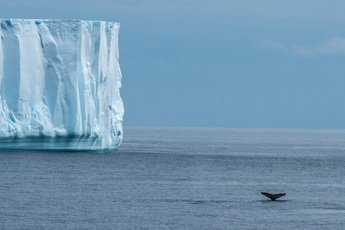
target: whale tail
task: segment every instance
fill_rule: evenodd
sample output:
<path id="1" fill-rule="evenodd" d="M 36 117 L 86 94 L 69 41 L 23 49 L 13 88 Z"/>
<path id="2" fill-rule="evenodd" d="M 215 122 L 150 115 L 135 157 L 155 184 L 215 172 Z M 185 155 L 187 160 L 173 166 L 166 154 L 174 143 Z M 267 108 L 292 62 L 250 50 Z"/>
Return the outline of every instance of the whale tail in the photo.
<path id="1" fill-rule="evenodd" d="M 280 198 L 281 197 L 286 195 L 286 193 L 283 193 L 273 194 L 265 192 L 261 192 L 261 194 L 269 198 L 273 201 L 275 201 L 275 200 Z"/>

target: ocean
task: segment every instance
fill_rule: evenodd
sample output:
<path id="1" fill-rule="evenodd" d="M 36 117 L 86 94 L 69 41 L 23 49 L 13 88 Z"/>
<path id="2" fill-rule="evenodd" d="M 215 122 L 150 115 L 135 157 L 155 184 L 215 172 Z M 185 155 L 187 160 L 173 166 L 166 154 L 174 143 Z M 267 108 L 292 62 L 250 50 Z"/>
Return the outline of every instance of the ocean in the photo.
<path id="1" fill-rule="evenodd" d="M 195 229 L 344 229 L 345 223 L 345 130 L 241 129 L 176 128 L 125 127 L 125 140 L 118 151 L 102 152 L 0 151 L 0 229 Z M 285 192 L 287 195 L 276 201 L 270 201 L 260 194 L 264 191 L 274 193 Z"/>

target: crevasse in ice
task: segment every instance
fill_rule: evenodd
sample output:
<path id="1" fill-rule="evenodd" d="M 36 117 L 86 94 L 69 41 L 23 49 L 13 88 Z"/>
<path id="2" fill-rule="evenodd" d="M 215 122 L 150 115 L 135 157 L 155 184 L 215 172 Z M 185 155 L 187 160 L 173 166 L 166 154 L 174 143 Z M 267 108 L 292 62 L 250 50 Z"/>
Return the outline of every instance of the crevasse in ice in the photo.
<path id="1" fill-rule="evenodd" d="M 114 22 L 75 20 L 4 19 L 0 19 L 0 148 L 35 149 L 51 149 L 88 150 L 115 149 L 120 145 L 123 135 L 122 125 L 124 110 L 122 100 L 120 96 L 121 74 L 119 63 L 118 40 L 119 24 Z"/>

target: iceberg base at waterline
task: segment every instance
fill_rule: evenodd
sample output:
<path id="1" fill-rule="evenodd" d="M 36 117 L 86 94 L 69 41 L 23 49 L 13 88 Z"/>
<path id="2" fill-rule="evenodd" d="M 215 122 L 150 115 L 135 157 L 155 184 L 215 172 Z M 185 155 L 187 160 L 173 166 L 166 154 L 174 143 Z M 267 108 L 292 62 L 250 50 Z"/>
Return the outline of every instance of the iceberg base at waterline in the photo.
<path id="1" fill-rule="evenodd" d="M 0 19 L 0 144 L 0 148 L 19 149 L 64 150 L 94 150 L 117 149 L 123 140 L 123 130 L 122 126 L 124 110 L 120 92 L 122 78 L 119 63 L 118 41 L 119 23 L 113 22 L 78 20 L 35 19 Z"/>

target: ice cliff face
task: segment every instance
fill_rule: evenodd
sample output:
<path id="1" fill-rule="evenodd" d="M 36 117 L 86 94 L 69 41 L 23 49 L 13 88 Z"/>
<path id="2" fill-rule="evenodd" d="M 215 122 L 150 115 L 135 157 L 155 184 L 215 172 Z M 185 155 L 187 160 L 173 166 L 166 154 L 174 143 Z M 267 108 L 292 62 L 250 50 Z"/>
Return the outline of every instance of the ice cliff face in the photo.
<path id="1" fill-rule="evenodd" d="M 119 24 L 113 22 L 73 20 L 50 20 L 0 19 L 0 148 L 53 149 L 83 149 L 92 150 L 117 148 L 122 140 L 122 121 L 124 112 L 122 100 L 120 96 L 121 76 L 119 63 L 118 40 Z"/>

